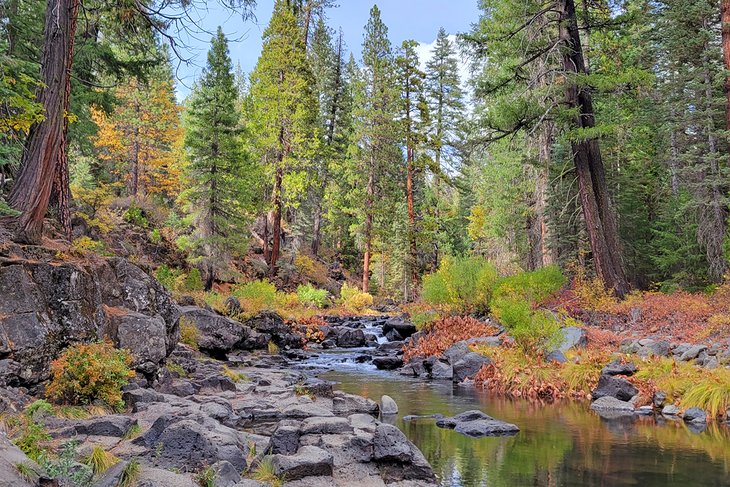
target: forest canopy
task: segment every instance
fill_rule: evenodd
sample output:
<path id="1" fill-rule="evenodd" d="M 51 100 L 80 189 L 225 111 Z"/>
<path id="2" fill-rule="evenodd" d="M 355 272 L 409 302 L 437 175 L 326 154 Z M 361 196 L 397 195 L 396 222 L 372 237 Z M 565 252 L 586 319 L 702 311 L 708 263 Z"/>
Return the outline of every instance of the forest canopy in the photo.
<path id="1" fill-rule="evenodd" d="M 343 273 L 366 292 L 408 301 L 420 297 L 424 275 L 435 273 L 447 259 L 485 257 L 503 275 L 557 265 L 564 273 L 596 276 L 610 292 L 621 298 L 632 289 L 701 290 L 722 282 L 729 270 L 730 110 L 730 13 L 725 2 L 702 0 L 549 1 L 479 0 L 480 15 L 465 32 L 436 31 L 432 49 L 425 60 L 415 39 L 392 39 L 376 4 L 363 24 L 362 52 L 357 58 L 327 14 L 337 6 L 329 0 L 275 0 L 259 59 L 249 74 L 233 64 L 231 53 L 238 46 L 220 30 L 205 33 L 211 40 L 204 68 L 183 100 L 176 93 L 177 67 L 187 56 L 180 30 L 199 29 L 189 12 L 206 2 L 106 2 L 102 0 L 7 0 L 0 7 L 0 214 L 17 241 L 38 244 L 45 235 L 62 235 L 80 247 L 112 250 L 118 216 L 171 256 L 163 265 L 198 272 L 204 288 L 263 276 L 286 288 L 295 272 L 324 265 Z M 221 6 L 249 19 L 253 1 L 223 1 Z"/>

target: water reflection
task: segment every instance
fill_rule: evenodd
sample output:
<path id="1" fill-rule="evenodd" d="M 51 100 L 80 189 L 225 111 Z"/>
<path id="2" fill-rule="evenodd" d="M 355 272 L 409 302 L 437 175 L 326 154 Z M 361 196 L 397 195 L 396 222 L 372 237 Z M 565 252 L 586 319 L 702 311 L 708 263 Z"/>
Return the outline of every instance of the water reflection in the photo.
<path id="1" fill-rule="evenodd" d="M 604 419 L 589 411 L 586 405 L 569 402 L 546 406 L 496 397 L 483 391 L 441 383 L 426 383 L 383 373 L 328 372 L 321 377 L 340 382 L 339 389 L 378 400 L 382 394 L 389 394 L 399 404 L 399 415 L 391 420 L 419 447 L 434 468 L 443 486 L 460 487 L 485 486 L 493 487 L 547 486 L 635 486 L 649 487 L 684 486 L 730 486 L 730 436 L 726 427 L 712 424 L 701 434 L 690 431 L 682 421 L 656 420 L 652 417 Z M 436 428 L 432 419 L 402 420 L 405 415 L 455 414 L 470 409 L 480 409 L 495 417 L 518 425 L 522 430 L 516 437 L 471 439 L 449 430 Z"/>

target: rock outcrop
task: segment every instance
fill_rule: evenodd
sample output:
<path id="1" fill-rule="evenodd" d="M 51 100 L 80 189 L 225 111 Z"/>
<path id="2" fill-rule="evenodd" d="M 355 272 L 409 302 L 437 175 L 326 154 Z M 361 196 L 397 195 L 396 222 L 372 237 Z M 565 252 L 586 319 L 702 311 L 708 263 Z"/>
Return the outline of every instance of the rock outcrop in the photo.
<path id="1" fill-rule="evenodd" d="M 2 296 L 0 300 L 0 386 L 32 386 L 48 378 L 51 361 L 66 347 L 76 342 L 86 342 L 108 338 L 117 346 L 130 350 L 136 370 L 150 376 L 156 373 L 163 362 L 176 345 L 179 337 L 178 319 L 180 311 L 164 287 L 138 267 L 122 258 L 57 261 L 54 254 L 43 248 L 14 246 L 11 250 L 0 250 L 0 288 Z"/>

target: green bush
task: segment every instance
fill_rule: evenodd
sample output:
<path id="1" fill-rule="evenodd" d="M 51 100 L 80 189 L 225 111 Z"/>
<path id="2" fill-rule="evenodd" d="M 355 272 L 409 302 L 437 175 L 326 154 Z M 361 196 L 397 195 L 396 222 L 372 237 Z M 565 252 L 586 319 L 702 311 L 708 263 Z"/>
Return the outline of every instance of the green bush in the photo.
<path id="1" fill-rule="evenodd" d="M 324 308 L 329 302 L 328 298 L 329 294 L 327 290 L 323 289 L 318 289 L 310 284 L 298 286 L 296 292 L 299 300 L 302 304 L 319 308 Z"/>
<path id="2" fill-rule="evenodd" d="M 248 311 L 259 311 L 265 309 L 275 309 L 277 300 L 277 290 L 275 286 L 267 280 L 256 280 L 236 287 L 231 294 L 239 299 L 244 309 Z"/>
<path id="3" fill-rule="evenodd" d="M 561 336 L 561 324 L 550 312 L 543 310 L 533 310 L 530 304 L 526 300 L 516 297 L 509 297 L 504 296 L 493 299 L 492 311 L 502 325 L 506 327 L 518 346 L 527 354 L 542 354 L 554 349 L 560 344 Z"/>
<path id="4" fill-rule="evenodd" d="M 122 398 L 122 388 L 135 373 L 129 369 L 133 359 L 127 350 L 117 349 L 109 341 L 86 344 L 77 344 L 66 349 L 57 360 L 53 361 L 51 368 L 52 379 L 46 389 L 48 397 L 58 402 L 75 405 L 86 405 L 98 400 L 115 409 L 121 409 L 124 405 Z"/>
<path id="5" fill-rule="evenodd" d="M 423 282 L 423 297 L 426 302 L 457 312 L 487 312 L 498 277 L 496 267 L 484 258 L 476 257 L 467 258 L 444 258 L 437 272 L 425 276 Z"/>
<path id="6" fill-rule="evenodd" d="M 177 288 L 179 292 L 183 292 L 200 291 L 204 288 L 201 274 L 199 268 L 192 268 L 189 273 L 185 274 L 178 278 Z"/>
<path id="7" fill-rule="evenodd" d="M 567 281 L 558 267 L 559 266 L 552 265 L 530 272 L 521 272 L 515 275 L 500 279 L 494 292 L 494 300 L 506 297 L 519 297 L 534 305 L 540 304 L 559 291 Z"/>
<path id="8" fill-rule="evenodd" d="M 339 304 L 351 311 L 356 312 L 362 312 L 373 305 L 373 297 L 368 293 L 363 292 L 358 288 L 354 286 L 349 286 L 346 282 L 341 287 Z"/>
<path id="9" fill-rule="evenodd" d="M 132 204 L 125 212 L 123 215 L 123 219 L 129 223 L 144 228 L 148 227 L 149 222 L 142 208 L 134 204 Z"/>
<path id="10" fill-rule="evenodd" d="M 176 281 L 182 273 L 179 269 L 173 269 L 163 264 L 158 267 L 155 272 L 155 277 L 164 287 L 170 291 L 175 291 Z"/>

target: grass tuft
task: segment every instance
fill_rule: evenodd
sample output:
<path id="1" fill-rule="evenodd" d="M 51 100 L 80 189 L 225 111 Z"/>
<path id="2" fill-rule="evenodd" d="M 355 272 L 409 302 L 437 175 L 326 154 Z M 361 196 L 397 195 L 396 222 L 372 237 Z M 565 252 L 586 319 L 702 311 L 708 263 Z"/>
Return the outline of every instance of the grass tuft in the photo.
<path id="1" fill-rule="evenodd" d="M 118 483 L 118 487 L 133 487 L 136 483 L 139 478 L 141 471 L 140 462 L 136 459 L 131 459 L 127 464 L 122 472 Z"/>
<path id="2" fill-rule="evenodd" d="M 94 446 L 90 455 L 86 459 L 86 465 L 90 467 L 95 475 L 101 475 L 114 465 L 120 461 L 118 457 L 109 452 L 105 451 L 101 446 Z"/>
<path id="3" fill-rule="evenodd" d="M 271 457 L 267 456 L 261 460 L 251 475 L 252 479 L 256 480 L 260 482 L 266 483 L 272 487 L 281 487 L 285 481 L 284 477 L 276 474 Z"/>

